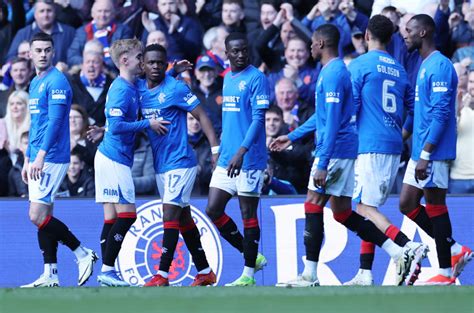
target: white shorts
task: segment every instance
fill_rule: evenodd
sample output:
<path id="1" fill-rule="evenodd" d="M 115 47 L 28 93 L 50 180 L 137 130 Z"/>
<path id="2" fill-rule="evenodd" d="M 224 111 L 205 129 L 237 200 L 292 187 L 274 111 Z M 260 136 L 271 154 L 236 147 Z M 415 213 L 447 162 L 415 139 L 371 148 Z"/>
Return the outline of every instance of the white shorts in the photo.
<path id="1" fill-rule="evenodd" d="M 449 177 L 449 173 L 450 161 L 430 161 L 428 165 L 428 171 L 427 169 L 428 177 L 424 180 L 420 180 L 416 181 L 415 176 L 415 169 L 418 162 L 410 159 L 408 163 L 404 178 L 403 183 L 416 187 L 420 189 L 427 188 L 433 188 L 448 189 Z"/>
<path id="2" fill-rule="evenodd" d="M 191 168 L 186 168 L 171 170 L 167 172 L 159 174 L 156 174 L 156 183 L 163 203 L 177 205 L 175 206 L 185 207 L 189 205 L 191 193 L 193 189 L 194 184 L 197 173 L 197 167 L 193 167 Z"/>
<path id="3" fill-rule="evenodd" d="M 94 161 L 95 175 L 95 180 L 96 202 L 101 203 L 135 204 L 135 188 L 130 167 L 127 166 L 114 161 L 110 159 L 97 150 Z"/>
<path id="4" fill-rule="evenodd" d="M 312 166 L 308 184 L 308 189 L 315 192 L 339 197 L 340 196 L 352 197 L 354 188 L 354 167 L 355 159 L 330 159 L 327 171 L 326 188 L 319 188 L 315 186 L 313 178 L 317 169 L 317 165 L 319 161 L 319 158 L 315 158 Z"/>
<path id="5" fill-rule="evenodd" d="M 35 180 L 29 179 L 28 184 L 29 198 L 30 202 L 46 204 L 51 204 L 54 202 L 54 198 L 67 172 L 70 163 L 53 163 L 45 162 L 43 169 L 43 175 L 40 180 Z"/>
<path id="6" fill-rule="evenodd" d="M 231 178 L 227 175 L 227 171 L 225 168 L 217 166 L 213 173 L 211 178 L 210 187 L 217 188 L 225 191 L 234 196 L 236 193 L 241 196 L 254 197 L 259 197 L 263 186 L 264 176 L 264 170 L 242 170 L 238 176 Z"/>
<path id="7" fill-rule="evenodd" d="M 400 160 L 400 155 L 392 154 L 366 153 L 368 154 L 359 154 L 355 164 L 355 182 L 353 198 L 355 202 L 360 203 L 377 208 L 384 204 L 392 188 L 397 176 Z"/>

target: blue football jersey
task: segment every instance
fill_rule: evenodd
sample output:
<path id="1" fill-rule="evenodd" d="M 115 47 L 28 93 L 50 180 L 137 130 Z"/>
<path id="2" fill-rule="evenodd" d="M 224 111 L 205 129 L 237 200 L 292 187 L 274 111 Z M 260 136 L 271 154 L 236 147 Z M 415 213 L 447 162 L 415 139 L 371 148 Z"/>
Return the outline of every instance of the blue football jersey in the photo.
<path id="1" fill-rule="evenodd" d="M 407 74 L 402 65 L 386 52 L 378 50 L 373 50 L 360 56 L 351 62 L 348 68 L 351 75 L 354 104 L 356 108 L 356 120 L 359 142 L 358 153 L 401 154 L 403 147 L 402 134 L 403 118 L 406 106 L 408 114 L 413 115 L 414 92 L 409 82 Z"/>
<path id="2" fill-rule="evenodd" d="M 154 159 L 154 165 L 156 173 L 164 173 L 174 169 L 195 167 L 197 163 L 195 154 L 188 142 L 187 129 L 187 113 L 195 109 L 200 103 L 197 97 L 191 91 L 186 84 L 167 75 L 162 83 L 152 89 L 148 89 L 147 84 L 145 80 L 140 80 L 138 86 L 140 94 L 141 110 L 143 116 L 147 119 L 154 118 L 171 122 L 166 126 L 168 129 L 168 133 L 164 135 L 160 135 L 149 128 L 148 133 L 152 148 Z"/>
<path id="3" fill-rule="evenodd" d="M 242 169 L 247 170 L 262 170 L 266 168 L 267 164 L 267 157 L 266 138 L 263 113 L 269 106 L 269 91 L 267 79 L 258 69 L 250 64 L 247 68 L 237 73 L 229 72 L 224 76 L 222 115 L 222 131 L 218 166 L 226 168 L 232 158 L 246 140 L 245 139 L 251 132 L 249 129 L 254 119 L 260 126 L 256 129 L 257 133 L 248 147 L 248 151 L 244 156 Z"/>
<path id="4" fill-rule="evenodd" d="M 107 96 L 105 107 L 105 114 L 106 118 L 105 133 L 103 140 L 99 146 L 99 151 L 112 160 L 121 164 L 131 167 L 133 163 L 135 136 L 135 132 L 148 128 L 150 124 L 148 120 L 137 121 L 139 106 L 139 95 L 136 86 L 119 76 L 114 80 L 109 89 Z"/>
<path id="5" fill-rule="evenodd" d="M 69 115 L 72 98 L 72 91 L 69 83 L 63 73 L 53 67 L 52 68 L 33 79 L 30 85 L 29 92 L 29 109 L 31 116 L 31 123 L 29 135 L 29 143 L 27 153 L 31 163 L 34 161 L 39 150 L 45 150 L 46 154 L 45 161 L 53 163 L 70 163 L 70 146 Z M 60 127 L 60 131 L 54 129 L 54 125 L 50 125 L 53 118 Z"/>
<path id="6" fill-rule="evenodd" d="M 452 160 L 456 158 L 456 142 L 457 138 L 456 129 L 456 110 L 455 105 L 458 80 L 457 76 L 451 61 L 444 56 L 439 51 L 435 51 L 423 61 L 418 74 L 415 93 L 415 107 L 414 112 L 413 135 L 412 160 L 418 160 L 422 149 L 427 142 L 435 145 L 435 148 L 430 157 L 431 160 Z"/>
<path id="7" fill-rule="evenodd" d="M 357 156 L 358 142 L 355 125 L 355 107 L 353 103 L 350 75 L 344 63 L 341 59 L 335 58 L 325 65 L 321 71 L 316 87 L 315 99 L 316 105 L 316 135 L 317 139 L 316 148 L 316 157 L 320 158 L 317 166 L 319 169 L 326 170 L 330 160 L 335 158 L 346 159 L 355 159 Z"/>

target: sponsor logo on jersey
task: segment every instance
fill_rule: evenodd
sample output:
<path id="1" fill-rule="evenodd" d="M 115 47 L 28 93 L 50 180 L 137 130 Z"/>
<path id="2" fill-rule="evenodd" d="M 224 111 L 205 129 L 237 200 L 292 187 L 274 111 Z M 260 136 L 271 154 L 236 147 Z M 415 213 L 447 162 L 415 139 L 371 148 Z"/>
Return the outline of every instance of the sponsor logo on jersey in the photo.
<path id="1" fill-rule="evenodd" d="M 163 222 L 163 213 L 161 200 L 147 202 L 137 209 L 137 219 L 128 232 L 124 239 L 120 253 L 117 259 L 116 265 L 124 280 L 135 286 L 142 285 L 152 277 L 156 273 L 159 268 L 160 259 L 164 251 L 162 245 L 162 240 L 164 231 Z M 201 236 L 201 241 L 207 257 L 210 266 L 217 276 L 217 282 L 220 279 L 223 267 L 223 259 L 222 248 L 219 235 L 209 219 L 199 210 L 191 206 L 191 213 Z M 171 285 L 190 285 L 198 271 L 192 262 L 192 258 L 186 247 L 181 234 L 178 243 L 176 247 L 175 256 L 169 271 L 169 280 Z"/>
<path id="2" fill-rule="evenodd" d="M 109 109 L 109 115 L 114 117 L 118 117 L 123 116 L 123 111 L 122 113 L 121 109 L 117 108 L 113 108 Z"/>

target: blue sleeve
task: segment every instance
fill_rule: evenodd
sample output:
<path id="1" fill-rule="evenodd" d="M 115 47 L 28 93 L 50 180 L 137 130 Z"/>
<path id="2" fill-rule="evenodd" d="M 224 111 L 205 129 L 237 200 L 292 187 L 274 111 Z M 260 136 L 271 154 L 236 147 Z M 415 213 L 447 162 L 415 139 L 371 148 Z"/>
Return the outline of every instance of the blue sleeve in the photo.
<path id="1" fill-rule="evenodd" d="M 406 115 L 405 123 L 404 123 L 403 127 L 407 132 L 413 133 L 414 110 L 414 91 L 409 82 L 407 82 L 407 87 L 405 90 L 404 102 Z"/>
<path id="2" fill-rule="evenodd" d="M 457 85 L 455 81 L 453 83 L 452 77 L 455 77 L 453 72 L 454 70 L 451 64 L 447 64 L 444 62 L 438 65 L 440 67 L 432 71 L 432 75 L 430 77 L 430 105 L 431 103 L 433 117 L 429 127 L 429 133 L 427 138 L 427 142 L 432 144 L 437 145 L 449 121 L 449 116 L 456 113 L 452 111 L 451 105 L 452 97 L 456 95 Z"/>
<path id="3" fill-rule="evenodd" d="M 114 134 L 119 134 L 135 132 L 148 128 L 150 125 L 150 121 L 146 119 L 139 121 L 130 122 L 126 121 L 124 116 L 127 113 L 128 107 L 127 99 L 130 97 L 124 92 L 118 88 L 109 89 L 108 98 L 106 105 L 106 110 L 105 114 L 107 119 L 107 130 Z"/>
<path id="4" fill-rule="evenodd" d="M 82 63 L 82 51 L 83 51 L 86 40 L 86 36 L 84 26 L 76 30 L 74 38 L 69 49 L 68 48 L 67 57 L 67 61 L 69 66 L 77 65 Z"/>
<path id="5" fill-rule="evenodd" d="M 259 73 L 251 84 L 250 91 L 251 92 L 250 99 L 252 110 L 252 123 L 251 123 L 244 139 L 241 146 L 248 149 L 254 142 L 257 135 L 260 131 L 265 128 L 265 112 L 269 105 L 269 93 L 268 82 L 266 78 L 263 74 Z"/>
<path id="6" fill-rule="evenodd" d="M 328 77 L 323 83 L 324 96 L 325 98 L 324 105 L 326 109 L 326 122 L 325 129 L 323 133 L 323 138 L 321 138 L 322 144 L 319 148 L 319 156 L 318 169 L 326 170 L 333 153 L 338 133 L 340 129 L 342 117 L 342 107 L 347 96 L 345 95 L 344 84 L 342 84 L 343 78 L 339 78 L 340 72 L 336 72 L 332 77 Z"/>
<path id="7" fill-rule="evenodd" d="M 185 111 L 190 112 L 194 110 L 200 103 L 199 99 L 197 97 L 189 88 L 186 84 L 178 80 L 175 89 L 174 97 L 175 101 L 174 102 L 176 106 Z"/>
<path id="8" fill-rule="evenodd" d="M 288 134 L 288 138 L 293 142 L 297 140 L 306 136 L 307 135 L 316 131 L 316 113 L 314 113 L 307 121 L 294 130 Z"/>
<path id="9" fill-rule="evenodd" d="M 266 109 L 256 109 L 252 111 L 252 123 L 251 123 L 244 139 L 241 145 L 241 146 L 246 148 L 247 149 L 251 148 L 250 147 L 254 142 L 259 132 L 261 132 L 265 127 L 265 113 Z"/>
<path id="10" fill-rule="evenodd" d="M 312 27 L 311 29 L 312 23 L 313 21 L 308 19 L 306 15 L 301 21 L 301 22 L 304 26 L 312 31 Z"/>
<path id="11" fill-rule="evenodd" d="M 30 158 L 30 144 L 28 144 L 27 148 L 25 153 L 26 157 Z"/>
<path id="12" fill-rule="evenodd" d="M 361 105 L 361 98 L 362 88 L 364 84 L 364 74 L 359 63 L 356 59 L 350 63 L 348 69 L 350 73 L 352 85 L 353 101 L 355 108 L 355 112 L 356 116 L 358 115 Z"/>
<path id="13" fill-rule="evenodd" d="M 57 140 L 66 119 L 68 122 L 68 118 L 70 108 L 68 105 L 68 99 L 72 98 L 72 94 L 70 87 L 65 78 L 58 78 L 53 80 L 47 88 L 48 90 L 48 123 L 42 144 L 40 149 L 48 152 Z"/>

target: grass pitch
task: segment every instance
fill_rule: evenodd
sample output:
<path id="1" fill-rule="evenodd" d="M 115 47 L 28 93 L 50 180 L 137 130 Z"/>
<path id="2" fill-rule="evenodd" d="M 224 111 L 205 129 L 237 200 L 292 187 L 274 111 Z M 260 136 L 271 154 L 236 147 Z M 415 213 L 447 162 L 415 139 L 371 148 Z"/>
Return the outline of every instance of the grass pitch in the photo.
<path id="1" fill-rule="evenodd" d="M 474 286 L 420 287 L 343 287 L 289 288 L 261 287 L 235 288 L 226 287 L 204 288 L 175 287 L 165 288 L 66 288 L 44 289 L 0 289 L 0 313 L 26 312 L 33 313 L 49 313 L 62 312 L 66 313 L 124 312 L 131 313 L 184 312 L 189 313 L 208 312 L 234 312 L 245 313 L 282 312 L 286 313 L 307 312 L 369 313 L 412 312 L 474 313 Z"/>

